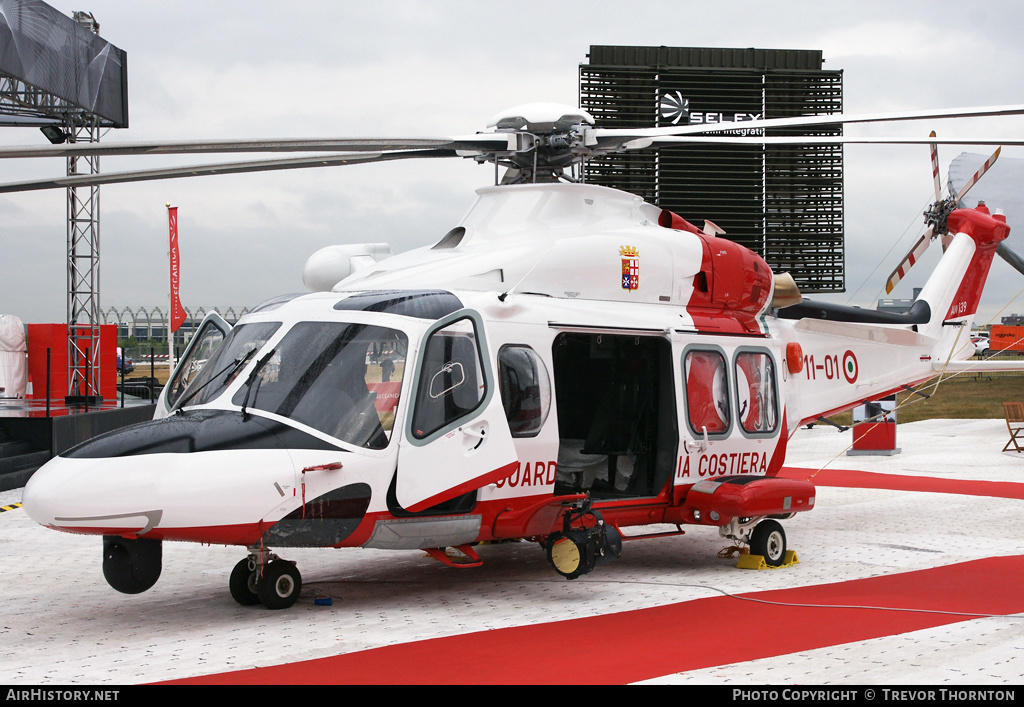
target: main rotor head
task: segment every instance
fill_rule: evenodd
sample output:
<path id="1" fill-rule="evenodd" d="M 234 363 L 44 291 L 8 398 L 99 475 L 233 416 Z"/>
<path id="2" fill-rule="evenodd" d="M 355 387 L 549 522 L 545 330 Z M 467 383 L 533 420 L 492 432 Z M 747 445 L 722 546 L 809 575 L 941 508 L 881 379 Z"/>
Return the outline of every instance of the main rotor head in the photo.
<path id="1" fill-rule="evenodd" d="M 542 102 L 525 104 L 510 108 L 492 117 L 486 126 L 497 133 L 516 133 L 519 137 L 520 151 L 479 155 L 476 159 L 481 162 L 490 161 L 509 167 L 503 180 L 503 184 L 544 181 L 555 181 L 565 178 L 564 168 L 580 163 L 590 155 L 585 145 L 586 130 L 595 124 L 594 118 L 586 111 L 563 104 Z"/>

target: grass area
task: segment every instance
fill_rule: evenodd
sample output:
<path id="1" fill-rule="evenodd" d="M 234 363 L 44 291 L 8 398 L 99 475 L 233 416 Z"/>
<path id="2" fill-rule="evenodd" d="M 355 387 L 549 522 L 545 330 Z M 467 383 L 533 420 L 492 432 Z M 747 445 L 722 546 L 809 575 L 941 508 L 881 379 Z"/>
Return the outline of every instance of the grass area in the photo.
<path id="1" fill-rule="evenodd" d="M 158 385 L 165 385 L 169 378 L 170 372 L 167 363 L 157 363 L 151 367 L 149 361 L 143 362 L 135 362 L 135 369 L 130 373 L 125 375 L 125 380 L 142 377 L 148 378 L 152 374 L 157 381 Z M 120 375 L 117 380 L 120 381 Z"/>
<path id="2" fill-rule="evenodd" d="M 902 393 L 897 396 L 897 422 L 901 423 L 932 419 L 980 419 L 989 418 L 1002 419 L 1004 415 L 1002 403 L 1014 401 L 1024 402 L 1024 376 L 1006 373 L 977 376 L 963 374 L 940 381 L 935 379 L 920 386 L 920 392 L 930 396 L 927 400 L 912 393 Z M 829 418 L 839 424 L 848 425 L 852 423 L 852 413 L 848 412 Z"/>

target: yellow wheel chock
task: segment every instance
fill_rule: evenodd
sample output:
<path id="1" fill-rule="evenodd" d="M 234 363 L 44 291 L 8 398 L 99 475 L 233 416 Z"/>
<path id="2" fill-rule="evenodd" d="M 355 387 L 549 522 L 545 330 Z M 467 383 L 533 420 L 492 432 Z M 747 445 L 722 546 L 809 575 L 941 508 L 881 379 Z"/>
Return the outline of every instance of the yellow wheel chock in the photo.
<path id="1" fill-rule="evenodd" d="M 797 564 L 799 561 L 795 551 L 787 550 L 785 556 L 784 562 L 780 565 L 776 567 L 770 566 L 766 563 L 763 556 L 746 553 L 740 555 L 736 568 L 743 569 L 778 569 L 791 566 Z"/>

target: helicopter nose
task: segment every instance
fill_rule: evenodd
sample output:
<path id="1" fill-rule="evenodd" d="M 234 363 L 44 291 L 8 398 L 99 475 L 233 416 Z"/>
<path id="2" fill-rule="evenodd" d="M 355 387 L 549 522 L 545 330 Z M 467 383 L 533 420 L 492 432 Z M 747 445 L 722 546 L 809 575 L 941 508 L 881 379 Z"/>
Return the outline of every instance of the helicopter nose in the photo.
<path id="1" fill-rule="evenodd" d="M 56 509 L 60 507 L 60 503 L 54 504 L 54 491 L 60 488 L 56 480 L 57 474 L 53 472 L 53 468 L 60 466 L 59 457 L 51 460 L 35 471 L 26 484 L 23 493 L 23 509 L 32 520 L 42 525 L 52 526 L 56 513 Z"/>
<path id="2" fill-rule="evenodd" d="M 73 532 L 101 534 L 142 534 L 156 526 L 162 514 L 159 509 L 139 506 L 130 510 L 118 507 L 120 498 L 141 500 L 151 496 L 152 483 L 146 474 L 133 473 L 127 459 L 71 459 L 59 456 L 52 459 L 32 475 L 23 491 L 23 507 L 30 518 L 42 525 Z"/>

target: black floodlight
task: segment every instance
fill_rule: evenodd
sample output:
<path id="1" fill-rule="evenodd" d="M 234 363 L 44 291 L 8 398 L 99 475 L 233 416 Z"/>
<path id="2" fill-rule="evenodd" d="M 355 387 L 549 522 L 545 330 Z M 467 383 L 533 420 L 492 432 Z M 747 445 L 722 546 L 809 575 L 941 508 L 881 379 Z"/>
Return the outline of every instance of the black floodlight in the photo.
<path id="1" fill-rule="evenodd" d="M 70 137 L 69 133 L 57 125 L 53 124 L 41 126 L 40 130 L 49 141 L 53 144 L 62 144 L 68 141 Z"/>

